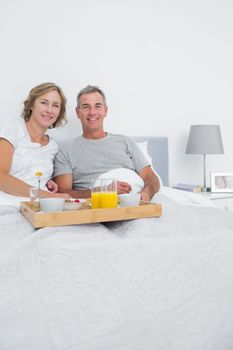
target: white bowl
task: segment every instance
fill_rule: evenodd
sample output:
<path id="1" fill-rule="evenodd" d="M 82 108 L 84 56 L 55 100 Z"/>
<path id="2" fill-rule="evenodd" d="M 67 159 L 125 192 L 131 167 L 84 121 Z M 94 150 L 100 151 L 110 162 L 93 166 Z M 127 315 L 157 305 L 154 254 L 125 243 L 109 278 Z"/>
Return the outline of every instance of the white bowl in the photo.
<path id="1" fill-rule="evenodd" d="M 79 202 L 74 202 L 76 201 L 71 199 L 69 200 L 65 200 L 64 209 L 65 211 L 69 211 L 81 209 L 81 208 L 83 205 L 85 201 L 86 200 L 83 200 L 79 199 Z"/>
<path id="2" fill-rule="evenodd" d="M 50 212 L 63 211 L 64 207 L 65 199 L 63 198 L 41 198 L 40 201 L 40 210 L 44 212 Z"/>
<path id="3" fill-rule="evenodd" d="M 129 193 L 125 194 L 120 194 L 118 195 L 118 199 L 120 207 L 134 206 L 138 206 L 140 203 L 141 194 L 139 193 Z"/>

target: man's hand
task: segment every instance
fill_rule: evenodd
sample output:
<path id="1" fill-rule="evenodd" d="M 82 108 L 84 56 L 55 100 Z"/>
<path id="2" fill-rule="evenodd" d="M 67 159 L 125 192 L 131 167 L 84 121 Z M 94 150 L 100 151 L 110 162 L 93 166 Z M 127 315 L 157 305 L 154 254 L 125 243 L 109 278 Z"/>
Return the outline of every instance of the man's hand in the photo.
<path id="1" fill-rule="evenodd" d="M 149 193 L 145 192 L 147 191 L 142 191 L 141 194 L 141 200 L 147 202 L 149 202 L 151 198 L 150 197 Z"/>
<path id="2" fill-rule="evenodd" d="M 141 199 L 144 201 L 150 201 L 154 194 L 158 192 L 160 187 L 160 185 L 159 180 L 157 176 L 153 171 L 150 166 L 146 166 L 148 167 L 145 167 L 138 173 L 144 181 L 144 187 L 141 192 Z"/>
<path id="3" fill-rule="evenodd" d="M 118 181 L 117 182 L 117 193 L 120 194 L 128 193 L 132 190 L 131 185 L 126 182 Z"/>
<path id="4" fill-rule="evenodd" d="M 49 191 L 54 193 L 58 192 L 58 185 L 52 180 L 48 180 L 46 185 Z"/>

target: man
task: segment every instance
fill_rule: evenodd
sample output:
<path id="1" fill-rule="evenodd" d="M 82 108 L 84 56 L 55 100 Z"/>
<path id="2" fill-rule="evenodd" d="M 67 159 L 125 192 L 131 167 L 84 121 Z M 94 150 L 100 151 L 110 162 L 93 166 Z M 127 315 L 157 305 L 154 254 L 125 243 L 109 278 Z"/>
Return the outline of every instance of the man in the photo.
<path id="1" fill-rule="evenodd" d="M 159 189 L 159 180 L 135 143 L 129 137 L 108 133 L 104 131 L 104 118 L 106 117 L 108 109 L 104 92 L 96 86 L 89 85 L 80 91 L 77 97 L 77 102 L 76 113 L 81 122 L 83 131 L 83 135 L 68 141 L 62 145 L 55 159 L 54 180 L 58 185 L 59 191 L 68 193 L 73 197 L 91 197 L 90 188 L 94 181 L 102 174 L 113 169 L 122 168 L 130 169 L 136 172 L 144 181 L 144 187 L 141 193 L 141 199 L 148 202 Z M 117 186 L 118 194 L 127 193 L 131 191 L 131 185 L 126 182 L 118 181 Z"/>

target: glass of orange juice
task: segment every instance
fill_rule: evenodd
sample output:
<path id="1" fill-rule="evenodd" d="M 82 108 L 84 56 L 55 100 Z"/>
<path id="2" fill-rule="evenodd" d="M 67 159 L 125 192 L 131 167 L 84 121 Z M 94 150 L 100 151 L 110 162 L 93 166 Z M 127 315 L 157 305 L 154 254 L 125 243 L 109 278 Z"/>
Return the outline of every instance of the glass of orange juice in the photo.
<path id="1" fill-rule="evenodd" d="M 114 208 L 118 206 L 117 189 L 117 180 L 113 179 L 101 179 L 100 182 L 100 190 L 99 194 L 100 198 L 100 208 Z"/>
<path id="2" fill-rule="evenodd" d="M 91 190 L 91 205 L 92 209 L 97 209 L 101 208 L 100 201 L 100 195 L 101 191 L 100 193 L 101 186 L 100 188 L 100 183 L 96 183 L 95 186 L 94 184 Z"/>

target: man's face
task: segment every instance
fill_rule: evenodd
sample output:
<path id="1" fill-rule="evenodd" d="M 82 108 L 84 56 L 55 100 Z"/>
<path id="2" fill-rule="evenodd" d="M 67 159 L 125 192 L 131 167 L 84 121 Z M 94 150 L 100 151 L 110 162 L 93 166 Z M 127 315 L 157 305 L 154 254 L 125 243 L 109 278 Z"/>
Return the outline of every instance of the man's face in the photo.
<path id="1" fill-rule="evenodd" d="M 104 100 L 102 96 L 99 92 L 92 92 L 94 93 L 89 93 L 81 95 L 80 99 L 79 108 L 76 109 L 77 114 L 82 124 L 83 130 L 85 132 L 103 131 L 103 122 L 105 117 L 107 113 L 107 107 L 104 103 Z"/>

